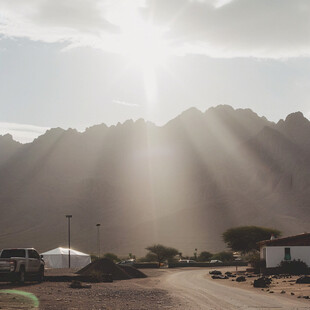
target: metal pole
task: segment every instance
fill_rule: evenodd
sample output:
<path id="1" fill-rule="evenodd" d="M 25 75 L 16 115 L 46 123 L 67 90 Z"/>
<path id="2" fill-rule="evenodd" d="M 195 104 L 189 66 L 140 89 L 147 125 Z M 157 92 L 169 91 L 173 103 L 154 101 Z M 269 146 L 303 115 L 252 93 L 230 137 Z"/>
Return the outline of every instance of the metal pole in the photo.
<path id="1" fill-rule="evenodd" d="M 98 258 L 100 258 L 100 224 L 96 224 L 97 228 L 97 240 L 98 254 Z"/>
<path id="2" fill-rule="evenodd" d="M 72 215 L 66 215 L 66 217 L 68 220 L 68 264 L 70 269 L 71 267 L 71 257 L 70 253 L 71 255 L 70 250 L 70 220 L 72 217 Z"/>

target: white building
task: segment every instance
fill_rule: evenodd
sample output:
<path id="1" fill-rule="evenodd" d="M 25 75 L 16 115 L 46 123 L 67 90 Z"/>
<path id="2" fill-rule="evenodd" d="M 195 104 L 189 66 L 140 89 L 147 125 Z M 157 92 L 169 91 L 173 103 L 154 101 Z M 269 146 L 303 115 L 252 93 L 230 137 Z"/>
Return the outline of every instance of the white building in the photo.
<path id="1" fill-rule="evenodd" d="M 310 268 L 310 233 L 306 233 L 298 235 L 281 238 L 274 238 L 276 239 L 262 241 L 258 243 L 260 247 L 260 259 L 266 261 L 266 268 L 274 268 L 278 267 L 282 260 L 283 261 L 300 260 L 306 263 Z"/>

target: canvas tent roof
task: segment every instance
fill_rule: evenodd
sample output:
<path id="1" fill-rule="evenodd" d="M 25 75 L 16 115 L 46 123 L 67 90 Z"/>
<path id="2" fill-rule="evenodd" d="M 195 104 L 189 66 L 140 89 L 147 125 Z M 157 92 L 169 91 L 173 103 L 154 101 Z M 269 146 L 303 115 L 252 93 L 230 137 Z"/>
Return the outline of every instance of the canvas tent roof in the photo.
<path id="1" fill-rule="evenodd" d="M 66 248 L 59 247 L 52 250 L 42 253 L 42 255 L 56 255 L 63 254 L 68 255 L 69 249 L 67 248 Z M 70 248 L 70 256 L 75 255 L 85 256 L 89 256 L 89 255 L 82 252 L 81 252 L 71 249 Z"/>
<path id="2" fill-rule="evenodd" d="M 46 267 L 53 268 L 68 268 L 69 254 L 69 249 L 67 248 L 58 247 L 58 248 L 42 253 L 44 260 L 46 264 Z M 71 268 L 82 268 L 91 263 L 91 260 L 90 255 L 71 249 L 70 250 L 70 262 Z"/>

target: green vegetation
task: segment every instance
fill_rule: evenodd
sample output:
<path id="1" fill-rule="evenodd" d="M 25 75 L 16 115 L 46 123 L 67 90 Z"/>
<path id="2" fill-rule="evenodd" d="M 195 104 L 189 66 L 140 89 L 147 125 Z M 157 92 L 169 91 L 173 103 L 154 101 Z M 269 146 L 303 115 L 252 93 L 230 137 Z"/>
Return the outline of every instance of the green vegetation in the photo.
<path id="1" fill-rule="evenodd" d="M 146 250 L 147 250 L 150 252 L 145 256 L 152 255 L 154 256 L 148 256 L 156 259 L 154 260 L 157 261 L 159 264 L 162 263 L 167 260 L 170 261 L 172 261 L 177 254 L 178 256 L 179 251 L 176 249 L 171 247 L 167 247 L 160 244 L 155 244 L 155 245 L 147 247 Z"/>
<path id="2" fill-rule="evenodd" d="M 258 249 L 257 242 L 270 239 L 271 235 L 273 235 L 277 237 L 281 236 L 281 232 L 279 230 L 262 227 L 252 226 L 243 226 L 229 229 L 223 233 L 223 238 L 225 243 L 234 251 L 239 251 L 245 253 Z"/>
<path id="3" fill-rule="evenodd" d="M 198 255 L 197 260 L 199 262 L 206 262 L 210 260 L 211 260 L 211 259 L 213 256 L 213 254 L 209 252 L 205 251 L 202 252 Z"/>
<path id="4" fill-rule="evenodd" d="M 219 260 L 225 262 L 229 261 L 233 261 L 234 260 L 233 253 L 231 252 L 222 251 L 224 252 L 220 252 L 215 254 L 211 257 L 211 260 Z"/>
<path id="5" fill-rule="evenodd" d="M 308 267 L 306 263 L 300 260 L 294 260 L 292 261 L 281 261 L 280 265 L 278 266 L 280 267 L 282 272 L 286 274 L 295 275 L 303 275 L 308 273 Z"/>
<path id="6" fill-rule="evenodd" d="M 157 257 L 154 253 L 150 253 L 150 252 L 146 254 L 147 255 L 138 259 L 139 262 L 157 262 Z"/>
<path id="7" fill-rule="evenodd" d="M 91 263 L 92 262 L 98 259 L 98 256 L 95 254 L 91 253 L 90 255 L 91 259 Z"/>
<path id="8" fill-rule="evenodd" d="M 104 258 L 108 259 L 114 262 L 115 264 L 115 262 L 119 262 L 120 260 L 116 254 L 112 253 L 105 253 L 103 257 Z"/>

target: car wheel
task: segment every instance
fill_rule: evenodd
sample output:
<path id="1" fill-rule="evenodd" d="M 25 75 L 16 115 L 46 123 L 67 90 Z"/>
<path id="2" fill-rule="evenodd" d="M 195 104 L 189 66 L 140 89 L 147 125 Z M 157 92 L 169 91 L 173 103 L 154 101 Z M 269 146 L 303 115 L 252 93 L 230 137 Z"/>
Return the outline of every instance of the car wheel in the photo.
<path id="1" fill-rule="evenodd" d="M 39 283 L 43 282 L 44 278 L 44 267 L 41 267 L 39 272 L 38 275 L 38 281 Z"/>
<path id="2" fill-rule="evenodd" d="M 25 281 L 25 271 L 24 267 L 21 267 L 20 270 L 18 280 L 19 283 L 23 284 Z"/>

